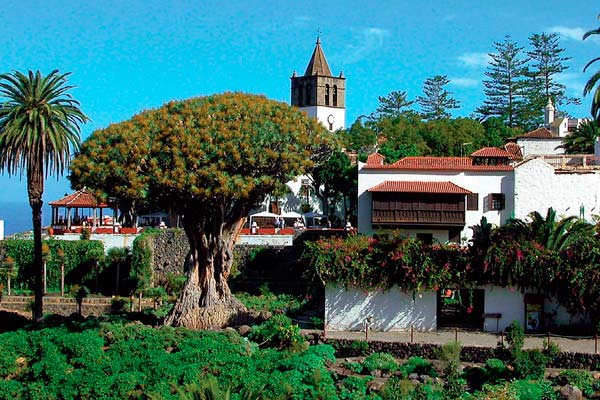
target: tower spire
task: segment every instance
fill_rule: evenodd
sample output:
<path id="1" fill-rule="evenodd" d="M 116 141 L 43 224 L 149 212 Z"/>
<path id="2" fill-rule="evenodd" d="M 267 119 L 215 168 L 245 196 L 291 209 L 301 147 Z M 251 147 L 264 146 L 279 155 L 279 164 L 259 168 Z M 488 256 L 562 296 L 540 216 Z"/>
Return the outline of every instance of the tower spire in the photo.
<path id="1" fill-rule="evenodd" d="M 323 51 L 321 47 L 320 35 L 320 31 L 317 29 L 317 36 L 316 45 L 306 70 L 304 76 L 311 76 L 315 75 L 328 76 L 332 76 L 331 71 L 328 64 Z"/>

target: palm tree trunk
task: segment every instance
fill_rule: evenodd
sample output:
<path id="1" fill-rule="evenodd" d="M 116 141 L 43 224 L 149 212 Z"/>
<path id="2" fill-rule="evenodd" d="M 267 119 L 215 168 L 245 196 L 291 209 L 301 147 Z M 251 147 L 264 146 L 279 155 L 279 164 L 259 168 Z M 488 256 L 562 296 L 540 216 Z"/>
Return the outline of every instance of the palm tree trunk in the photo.
<path id="1" fill-rule="evenodd" d="M 11 294 L 11 280 L 10 275 L 8 275 L 7 280 L 7 295 L 10 296 Z"/>
<path id="2" fill-rule="evenodd" d="M 41 152 L 35 156 L 36 159 L 30 161 L 27 170 L 27 186 L 30 206 L 32 210 L 32 218 L 34 245 L 34 302 L 33 317 L 35 322 L 41 322 L 43 315 L 43 265 L 42 242 L 42 206 L 43 204 L 42 197 L 44 185 L 43 156 Z"/>
<path id="3" fill-rule="evenodd" d="M 43 296 L 44 292 L 43 283 L 43 269 L 41 228 L 42 213 L 41 210 L 42 204 L 41 197 L 38 199 L 30 199 L 30 203 L 32 210 L 33 236 L 34 236 L 34 307 L 33 316 L 35 321 L 38 322 L 42 320 L 43 314 Z"/>
<path id="4" fill-rule="evenodd" d="M 42 279 L 43 293 L 46 294 L 47 292 L 47 262 L 45 261 L 43 261 L 43 275 Z"/>

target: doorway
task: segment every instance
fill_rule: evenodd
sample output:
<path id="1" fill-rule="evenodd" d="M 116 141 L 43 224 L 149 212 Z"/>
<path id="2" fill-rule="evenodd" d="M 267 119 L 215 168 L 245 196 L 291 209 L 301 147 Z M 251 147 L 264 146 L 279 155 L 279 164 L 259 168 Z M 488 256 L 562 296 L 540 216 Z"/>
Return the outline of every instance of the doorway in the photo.
<path id="1" fill-rule="evenodd" d="M 438 290 L 437 295 L 437 324 L 438 328 L 443 328 L 456 327 L 464 329 L 483 330 L 484 326 L 484 289 L 469 289 L 447 288 Z"/>

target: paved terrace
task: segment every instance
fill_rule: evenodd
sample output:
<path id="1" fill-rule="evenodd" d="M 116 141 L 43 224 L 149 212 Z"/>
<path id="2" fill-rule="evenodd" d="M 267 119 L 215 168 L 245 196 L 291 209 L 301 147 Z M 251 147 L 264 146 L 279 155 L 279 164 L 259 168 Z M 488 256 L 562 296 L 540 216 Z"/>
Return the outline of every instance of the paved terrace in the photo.
<path id="1" fill-rule="evenodd" d="M 413 331 L 412 342 L 418 343 L 444 344 L 457 339 L 461 344 L 469 346 L 494 347 L 504 338 L 500 334 L 471 331 L 467 331 L 448 329 L 450 330 L 440 330 L 432 332 L 423 332 Z M 600 351 L 600 345 L 594 337 L 569 337 L 550 334 L 550 341 L 557 343 L 562 351 L 586 353 L 596 353 Z M 368 340 L 387 342 L 411 342 L 411 332 L 368 332 Z M 326 331 L 324 334 L 326 338 L 334 339 L 365 340 L 365 332 L 350 332 Z M 527 334 L 524 346 L 526 348 L 542 348 L 544 340 L 549 337 L 545 334 L 533 335 Z M 302 333 L 319 332 L 323 334 L 323 331 L 309 331 L 307 330 Z"/>

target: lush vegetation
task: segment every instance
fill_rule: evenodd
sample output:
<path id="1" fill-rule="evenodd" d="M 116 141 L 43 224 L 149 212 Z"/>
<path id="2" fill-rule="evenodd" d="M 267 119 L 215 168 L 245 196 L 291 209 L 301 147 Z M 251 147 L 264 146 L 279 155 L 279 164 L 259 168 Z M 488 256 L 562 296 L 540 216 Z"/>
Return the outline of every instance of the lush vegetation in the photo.
<path id="1" fill-rule="evenodd" d="M 483 365 L 470 365 L 463 369 L 459 368 L 460 344 L 452 342 L 441 347 L 436 364 L 419 357 L 398 360 L 388 353 L 376 353 L 345 362 L 335 369 L 335 349 L 328 345 L 308 345 L 290 320 L 281 316 L 253 328 L 245 338 L 231 330 L 223 332 L 198 331 L 169 327 L 153 328 L 137 323 L 131 323 L 116 317 L 78 321 L 51 320 L 34 330 L 20 330 L 0 335 L 0 399 L 96 399 L 199 399 L 207 398 L 232 399 L 340 399 L 491 399 L 557 399 L 559 387 L 567 384 L 576 385 L 587 396 L 595 395 L 600 385 L 588 371 L 565 371 L 550 380 L 544 379 L 543 369 L 552 353 L 522 349 L 522 331 L 515 330 L 508 341 L 509 358 L 505 361 L 490 359 Z M 534 358 L 526 355 L 528 362 L 522 360 L 522 354 L 535 354 Z M 385 383 L 373 386 L 375 377 Z"/>
<path id="2" fill-rule="evenodd" d="M 86 240 L 71 241 L 55 240 L 47 240 L 43 242 L 44 254 L 43 260 L 46 264 L 48 288 L 51 292 L 60 289 L 61 267 L 64 267 L 64 275 L 68 286 L 75 284 L 82 284 L 87 280 L 92 282 L 93 274 L 102 272 L 97 269 L 97 262 L 104 258 L 104 248 L 102 242 Z M 12 282 L 13 288 L 31 290 L 34 285 L 34 243 L 30 240 L 8 239 L 0 242 L 0 259 L 5 261 L 8 257 L 12 260 L 13 276 Z M 0 268 L 0 279 L 4 280 L 5 275 L 8 271 L 4 268 Z M 101 264 L 99 268 L 104 270 L 105 264 Z M 93 288 L 91 282 L 89 286 Z"/>
<path id="3" fill-rule="evenodd" d="M 556 221 L 554 212 L 550 209 L 546 218 L 535 213 L 529 222 L 516 220 L 500 228 L 493 228 L 483 218 L 480 225 L 474 227 L 474 236 L 470 245 L 445 244 L 426 245 L 413 238 L 407 238 L 399 233 L 378 234 L 373 236 L 351 236 L 345 239 L 337 238 L 307 244 L 305 255 L 315 274 L 326 284 L 332 283 L 369 289 L 377 287 L 387 289 L 395 284 L 408 291 L 436 290 L 448 287 L 472 288 L 487 284 L 524 289 L 536 289 L 548 295 L 553 295 L 573 313 L 588 313 L 594 322 L 600 319 L 599 304 L 599 293 L 600 273 L 596 267 L 600 262 L 600 239 L 593 234 L 593 226 L 572 218 Z"/>
<path id="4" fill-rule="evenodd" d="M 297 399 L 327 398 L 336 391 L 332 376 L 324 367 L 333 360 L 334 352 L 330 346 L 315 346 L 299 353 L 275 350 L 271 348 L 262 349 L 235 333 L 197 332 L 167 327 L 156 329 L 137 324 L 103 323 L 92 320 L 81 324 L 76 323 L 33 331 L 18 331 L 0 335 L 0 398 L 46 399 L 51 398 L 74 399 L 113 398 L 117 399 L 134 398 L 179 399 L 179 391 L 187 394 L 191 383 L 199 383 L 206 375 L 214 376 L 223 390 L 229 388 L 235 400 L 243 390 L 260 392 L 265 399 L 290 398 L 292 392 Z"/>

